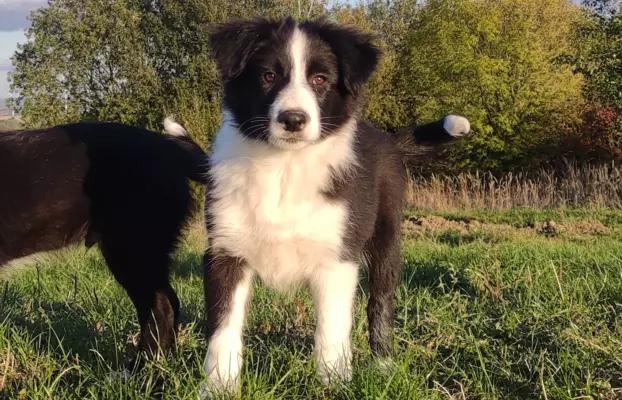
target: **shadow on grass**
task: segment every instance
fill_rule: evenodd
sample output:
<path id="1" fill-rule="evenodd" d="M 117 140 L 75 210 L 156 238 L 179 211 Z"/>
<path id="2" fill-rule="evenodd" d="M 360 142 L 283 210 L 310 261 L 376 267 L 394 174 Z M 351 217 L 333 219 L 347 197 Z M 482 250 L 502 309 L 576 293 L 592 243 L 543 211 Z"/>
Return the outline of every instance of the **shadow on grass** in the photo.
<path id="1" fill-rule="evenodd" d="M 471 298 L 473 298 L 479 294 L 463 270 L 446 263 L 412 261 L 408 261 L 404 267 L 402 280 L 411 291 L 415 291 L 423 289 L 427 289 L 434 295 L 443 295 L 450 292 L 458 292 Z"/>
<path id="2" fill-rule="evenodd" d="M 192 250 L 176 254 L 172 262 L 170 270 L 172 275 L 176 278 L 183 279 L 195 276 L 203 278 L 203 252 L 193 249 Z"/>
<path id="3" fill-rule="evenodd" d="M 495 236 L 492 232 L 486 231 L 477 231 L 466 234 L 461 233 L 455 230 L 449 230 L 442 233 L 438 238 L 438 243 L 445 244 L 451 247 L 456 247 L 472 243 L 481 243 L 492 244 L 500 242 L 500 238 Z"/>
<path id="4" fill-rule="evenodd" d="M 51 354 L 57 359 L 79 357 L 80 361 L 91 366 L 92 362 L 103 359 L 112 363 L 123 360 L 117 360 L 119 354 L 116 350 L 120 343 L 126 343 L 125 336 L 119 337 L 117 327 L 110 327 L 103 323 L 94 323 L 87 320 L 85 315 L 67 303 L 59 302 L 33 302 L 31 310 L 24 315 L 15 314 L 9 315 L 0 315 L 0 319 L 12 325 L 19 331 L 25 331 L 32 340 L 31 344 L 37 352 Z M 95 348 L 100 356 L 94 353 Z M 128 352 L 132 352 L 129 346 Z M 117 363 L 114 367 L 120 367 Z"/>
<path id="5" fill-rule="evenodd" d="M 30 362 L 37 369 L 32 372 L 43 374 L 36 378 L 26 375 L 9 379 L 4 393 L 0 393 L 0 400 L 5 393 L 10 398 L 21 398 L 22 379 L 26 379 L 29 390 L 38 390 L 33 385 L 32 379 L 43 387 L 52 384 L 64 392 L 68 388 L 76 388 L 74 399 L 90 397 L 89 386 L 95 378 L 102 386 L 113 385 L 116 379 L 120 385 L 124 376 L 132 379 L 131 385 L 150 393 L 140 398 L 162 399 L 170 388 L 170 369 L 163 366 L 178 356 L 175 348 L 166 355 L 166 360 L 157 361 L 154 357 L 142 352 L 131 342 L 127 340 L 129 335 L 139 332 L 128 332 L 124 327 L 93 324 L 86 316 L 70 304 L 59 302 L 39 302 L 35 308 L 24 315 L 0 315 L 0 319 L 11 326 L 7 339 L 11 342 L 12 352 L 18 352 L 25 363 L 22 367 L 28 370 Z"/>

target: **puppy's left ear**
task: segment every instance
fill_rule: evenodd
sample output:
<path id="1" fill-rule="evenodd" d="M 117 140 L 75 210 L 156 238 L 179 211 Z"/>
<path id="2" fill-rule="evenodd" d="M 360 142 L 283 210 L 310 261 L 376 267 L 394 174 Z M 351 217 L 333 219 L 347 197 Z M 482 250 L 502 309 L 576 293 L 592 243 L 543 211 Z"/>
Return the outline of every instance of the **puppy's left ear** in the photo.
<path id="1" fill-rule="evenodd" d="M 377 39 L 375 35 L 363 31 L 358 28 L 350 26 L 339 25 L 322 21 L 317 23 L 312 29 L 316 30 L 322 40 L 328 44 L 337 56 L 338 60 L 340 79 L 340 83 L 347 92 L 351 94 L 357 94 L 368 80 L 377 67 L 381 55 L 381 51 L 373 42 Z"/>

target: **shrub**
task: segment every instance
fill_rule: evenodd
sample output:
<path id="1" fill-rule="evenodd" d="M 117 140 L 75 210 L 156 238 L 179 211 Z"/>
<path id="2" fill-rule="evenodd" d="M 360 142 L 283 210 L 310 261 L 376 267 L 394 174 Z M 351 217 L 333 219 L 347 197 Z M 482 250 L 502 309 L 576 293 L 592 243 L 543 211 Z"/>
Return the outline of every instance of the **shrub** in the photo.
<path id="1" fill-rule="evenodd" d="M 603 106 L 599 104 L 595 104 L 587 106 L 582 115 L 582 119 L 583 123 L 580 132 L 580 137 L 587 146 L 602 149 L 618 157 L 622 156 L 622 113 L 609 106 Z"/>
<path id="2" fill-rule="evenodd" d="M 565 132 L 578 123 L 582 98 L 582 77 L 572 71 L 571 66 L 556 61 L 571 48 L 574 25 L 580 17 L 579 8 L 564 0 L 429 0 L 410 27 L 402 56 L 401 83 L 400 90 L 406 94 L 404 100 L 412 122 L 423 122 L 435 119 L 447 113 L 461 113 L 471 120 L 474 132 L 469 139 L 461 142 L 448 156 L 455 168 L 497 168 L 510 166 L 527 151 Z"/>

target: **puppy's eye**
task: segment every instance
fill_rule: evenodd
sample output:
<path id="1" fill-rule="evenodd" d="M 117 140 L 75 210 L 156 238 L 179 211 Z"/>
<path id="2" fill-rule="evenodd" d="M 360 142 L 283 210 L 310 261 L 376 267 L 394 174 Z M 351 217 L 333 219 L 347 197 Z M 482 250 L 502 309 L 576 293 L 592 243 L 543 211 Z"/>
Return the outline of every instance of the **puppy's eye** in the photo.
<path id="1" fill-rule="evenodd" d="M 263 74 L 263 77 L 266 82 L 272 82 L 276 79 L 276 75 L 272 72 L 267 72 Z"/>
<path id="2" fill-rule="evenodd" d="M 313 78 L 313 84 L 319 86 L 320 86 L 326 83 L 327 82 L 327 78 L 324 76 L 322 75 L 318 75 Z"/>

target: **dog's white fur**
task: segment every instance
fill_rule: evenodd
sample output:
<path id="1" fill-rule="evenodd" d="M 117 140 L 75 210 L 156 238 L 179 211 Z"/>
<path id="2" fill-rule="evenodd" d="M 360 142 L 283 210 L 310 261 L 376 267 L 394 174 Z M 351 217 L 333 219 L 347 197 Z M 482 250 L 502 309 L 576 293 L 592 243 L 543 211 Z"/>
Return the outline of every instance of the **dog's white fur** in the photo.
<path id="1" fill-rule="evenodd" d="M 293 67 L 290 82 L 279 94 L 272 105 L 270 111 L 270 131 L 269 139 L 272 144 L 279 148 L 292 150 L 304 147 L 318 140 L 321 134 L 320 121 L 320 112 L 314 92 L 309 83 L 307 77 L 306 55 L 308 50 L 307 38 L 300 30 L 296 29 L 289 44 L 289 52 Z M 285 131 L 277 121 L 277 117 L 281 112 L 296 109 L 304 111 L 308 115 L 308 120 L 301 132 L 292 133 Z M 291 143 L 282 139 L 294 136 L 299 140 Z"/>
<path id="2" fill-rule="evenodd" d="M 217 231 L 211 233 L 211 244 L 215 249 L 224 248 L 230 256 L 244 258 L 266 283 L 284 289 L 311 277 L 311 271 L 324 259 L 337 260 L 341 249 L 347 214 L 347 205 L 337 202 L 328 202 L 322 192 L 330 189 L 333 171 L 346 175 L 357 160 L 352 148 L 354 125 L 353 121 L 344 126 L 340 132 L 314 145 L 298 150 L 281 150 L 261 142 L 249 140 L 242 136 L 233 125 L 225 123 L 214 143 L 210 174 L 213 181 L 210 194 L 215 200 L 211 212 Z"/>

